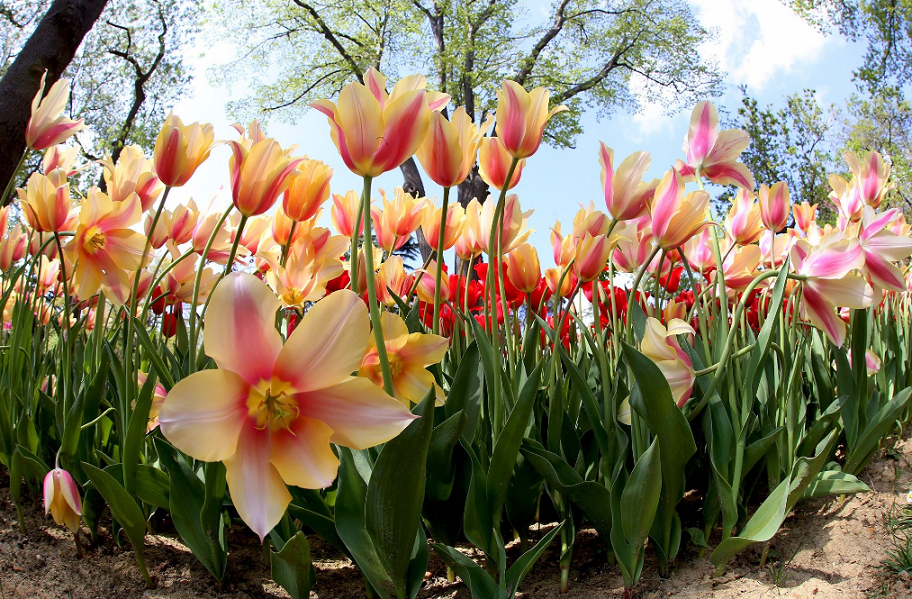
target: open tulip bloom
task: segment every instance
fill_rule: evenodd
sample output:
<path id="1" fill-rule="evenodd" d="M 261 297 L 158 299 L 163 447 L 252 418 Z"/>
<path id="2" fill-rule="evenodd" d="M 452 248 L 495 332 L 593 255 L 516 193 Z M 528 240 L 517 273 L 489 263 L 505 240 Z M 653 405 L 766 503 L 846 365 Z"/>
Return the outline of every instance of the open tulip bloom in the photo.
<path id="1" fill-rule="evenodd" d="M 302 320 L 285 344 L 275 328 L 275 315 L 280 306 L 277 296 L 262 282 L 250 274 L 234 273 L 225 278 L 214 291 L 204 327 L 204 347 L 219 368 L 195 373 L 175 384 L 161 407 L 158 420 L 162 432 L 178 448 L 198 460 L 225 462 L 229 491 L 240 516 L 261 539 L 278 523 L 292 498 L 285 484 L 317 489 L 330 485 L 336 476 L 339 461 L 331 449 L 331 442 L 361 450 L 395 438 L 415 417 L 403 405 L 367 379 L 353 376 L 367 351 L 370 328 L 367 309 L 356 294 L 342 289 L 316 304 Z"/>

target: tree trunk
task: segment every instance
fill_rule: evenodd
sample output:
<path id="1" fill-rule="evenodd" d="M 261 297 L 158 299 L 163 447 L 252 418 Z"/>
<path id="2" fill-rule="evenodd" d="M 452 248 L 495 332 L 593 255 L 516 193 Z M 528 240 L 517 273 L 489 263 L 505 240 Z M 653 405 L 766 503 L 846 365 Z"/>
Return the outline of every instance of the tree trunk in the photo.
<path id="1" fill-rule="evenodd" d="M 47 69 L 46 90 L 58 80 L 74 56 L 85 35 L 92 27 L 106 5 L 107 0 L 55 0 L 14 61 L 0 81 L 0 147 L 3 151 L 0 155 L 0 189 L 15 175 L 15 169 L 25 149 L 25 129 L 31 114 L 31 102 L 38 90 L 42 75 Z"/>

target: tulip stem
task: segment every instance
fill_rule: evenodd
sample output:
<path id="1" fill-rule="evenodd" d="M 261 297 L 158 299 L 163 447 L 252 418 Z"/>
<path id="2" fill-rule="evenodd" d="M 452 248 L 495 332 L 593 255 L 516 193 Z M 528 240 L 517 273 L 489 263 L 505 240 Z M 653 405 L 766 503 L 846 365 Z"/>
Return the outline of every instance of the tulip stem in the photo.
<path id="1" fill-rule="evenodd" d="M 241 237 L 249 217 L 242 214 L 230 251 L 227 263 L 221 277 L 219 278 L 223 278 L 232 272 Z"/>
<path id="2" fill-rule="evenodd" d="M 380 319 L 380 313 L 376 289 L 373 260 L 372 226 L 370 210 L 371 176 L 365 176 L 361 205 L 363 213 L 365 244 L 364 258 L 365 262 L 366 280 L 370 318 L 373 328 L 374 336 L 384 383 L 384 388 L 388 395 L 394 396 L 391 372 L 388 356 L 386 352 L 384 339 Z M 352 280 L 357 276 L 357 272 Z"/>
<path id="3" fill-rule="evenodd" d="M 298 222 L 296 221 L 292 221 L 290 226 L 288 238 L 282 249 L 281 259 L 280 264 L 283 268 L 286 266 L 287 260 L 294 235 Z"/>
<path id="4" fill-rule="evenodd" d="M 63 374 L 60 378 L 63 385 L 63 396 L 65 400 L 69 397 L 68 392 L 71 391 L 71 383 L 70 378 L 72 375 L 70 365 L 71 347 L 72 339 L 69 286 L 66 265 L 66 259 L 64 258 L 63 249 L 59 235 L 54 231 L 54 237 L 58 251 L 63 290 L 64 314 L 65 326 L 61 326 L 61 331 L 66 330 L 66 337 L 62 345 L 64 353 L 63 360 Z M 65 403 L 66 409 L 69 409 L 69 405 Z"/>
<path id="5" fill-rule="evenodd" d="M 223 226 L 234 206 L 233 204 L 226 209 L 213 229 L 201 255 L 201 260 L 196 272 L 192 298 L 192 305 L 190 306 L 189 333 L 189 342 L 188 353 L 189 351 L 188 375 L 194 373 L 196 366 L 196 353 L 198 337 L 198 332 L 196 328 L 197 310 L 202 274 L 211 248 L 215 238 Z"/>
<path id="6" fill-rule="evenodd" d="M 434 301 L 432 328 L 432 333 L 436 335 L 439 331 L 440 305 L 440 294 L 443 264 L 443 254 L 445 242 L 445 236 L 447 220 L 447 216 L 450 187 L 444 187 L 442 205 L 441 218 L 436 250 L 436 263 Z"/>
<path id="7" fill-rule="evenodd" d="M 628 317 L 627 321 L 628 327 L 628 331 L 632 330 L 632 318 L 630 318 L 630 311 L 635 300 L 637 289 L 649 265 L 661 249 L 661 246 L 656 245 L 651 252 L 638 271 L 633 282 L 633 284 L 629 291 L 628 298 Z"/>
<path id="8" fill-rule="evenodd" d="M 354 217 L 353 229 L 351 237 L 350 264 L 350 284 L 351 290 L 357 294 L 359 293 L 358 248 L 358 243 L 363 226 L 362 217 L 364 202 L 368 203 L 367 213 L 369 214 L 370 195 L 368 190 L 367 200 L 363 194 L 359 201 L 358 208 Z M 365 239 L 365 246 L 368 239 L 371 241 L 371 247 L 373 247 L 372 239 L 369 237 Z"/>

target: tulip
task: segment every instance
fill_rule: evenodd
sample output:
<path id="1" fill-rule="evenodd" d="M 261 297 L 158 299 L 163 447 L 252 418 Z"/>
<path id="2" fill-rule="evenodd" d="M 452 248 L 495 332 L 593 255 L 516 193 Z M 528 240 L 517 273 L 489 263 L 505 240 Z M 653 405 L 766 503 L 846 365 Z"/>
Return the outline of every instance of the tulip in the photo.
<path id="1" fill-rule="evenodd" d="M 400 186 L 394 189 L 394 195 L 392 201 L 388 201 L 384 191 L 380 190 L 382 205 L 382 210 L 378 207 L 372 207 L 371 212 L 378 244 L 388 253 L 400 248 L 420 226 L 428 206 L 427 198 L 417 198 L 405 192 Z"/>
<path id="2" fill-rule="evenodd" d="M 784 182 L 777 182 L 771 189 L 766 185 L 761 185 L 758 195 L 761 218 L 764 226 L 770 231 L 775 233 L 786 227 L 790 209 L 790 196 L 787 184 Z"/>
<path id="3" fill-rule="evenodd" d="M 434 182 L 443 187 L 453 187 L 464 181 L 475 164 L 477 153 L 485 133 L 491 125 L 491 118 L 479 129 L 467 114 L 464 107 L 459 106 L 453 113 L 449 122 L 440 112 L 432 112 L 430 116 L 430 125 L 423 142 L 417 150 L 416 156 L 427 174 Z"/>
<path id="4" fill-rule="evenodd" d="M 506 255 L 507 276 L 514 287 L 525 293 L 529 294 L 538 287 L 541 277 L 541 271 L 537 252 L 534 246 L 524 242 Z"/>
<path id="5" fill-rule="evenodd" d="M 713 234 L 710 228 L 706 227 L 683 245 L 683 252 L 688 262 L 692 269 L 700 273 L 707 273 L 711 271 L 716 267 L 716 263 L 713 248 Z"/>
<path id="6" fill-rule="evenodd" d="M 250 139 L 243 138 L 239 141 L 228 142 L 233 151 L 229 163 L 233 203 L 244 217 L 250 217 L 264 213 L 274 205 L 278 198 L 289 186 L 291 176 L 302 160 L 288 157 L 288 153 L 273 139 L 266 139 L 253 143 Z"/>
<path id="7" fill-rule="evenodd" d="M 406 298 L 410 290 L 411 278 L 404 269 L 404 262 L 401 256 L 391 256 L 381 264 L 378 270 L 376 279 L 377 295 L 380 302 L 390 308 L 394 308 L 397 304 L 394 294 L 401 299 Z M 425 275 L 422 280 L 429 277 Z"/>
<path id="8" fill-rule="evenodd" d="M 798 238 L 797 234 L 792 228 L 783 233 L 772 235 L 762 235 L 760 241 L 760 245 L 762 256 L 761 260 L 764 265 L 778 266 L 783 263 L 785 258 Z"/>
<path id="9" fill-rule="evenodd" d="M 840 232 L 834 232 L 814 248 L 804 239 L 797 241 L 790 251 L 792 265 L 798 275 L 805 277 L 801 284 L 803 294 L 802 311 L 815 327 L 823 331 L 832 343 L 840 347 L 845 343 L 846 325 L 834 312 L 835 306 L 860 309 L 870 306 L 873 299 L 873 292 L 862 277 L 851 272 L 864 267 L 865 253 L 857 241 L 845 239 Z"/>
<path id="10" fill-rule="evenodd" d="M 507 151 L 499 138 L 486 137 L 482 139 L 478 156 L 479 174 L 484 182 L 496 189 L 511 189 L 519 183 L 525 163 L 524 159 L 519 160 L 507 185 L 507 176 L 513 159 Z"/>
<path id="11" fill-rule="evenodd" d="M 201 125 L 197 123 L 186 125 L 170 112 L 155 142 L 154 156 L 155 173 L 164 185 L 171 187 L 183 186 L 192 176 L 200 165 L 207 159 L 213 146 L 214 134 L 211 124 Z"/>
<path id="12" fill-rule="evenodd" d="M 222 216 L 215 212 L 199 218 L 191 239 L 192 249 L 198 254 L 202 255 L 209 240 L 215 232 L 215 236 L 206 258 L 220 264 L 226 264 L 229 256 L 232 236 L 224 222 L 216 233 L 214 229 Z"/>
<path id="13" fill-rule="evenodd" d="M 72 170 L 72 166 L 78 154 L 79 148 L 75 146 L 69 147 L 62 145 L 55 145 L 46 150 L 42 159 L 42 172 L 47 176 L 52 170 L 60 169 L 64 171 L 68 177 L 77 173 L 78 171 Z"/>
<path id="14" fill-rule="evenodd" d="M 315 101 L 311 106 L 327 116 L 331 131 L 331 137 L 347 167 L 354 173 L 363 177 L 373 177 L 398 167 L 416 152 L 427 132 L 432 108 L 443 108 L 450 97 L 437 94 L 433 96 L 425 91 L 424 76 L 417 75 L 400 80 L 388 96 L 385 90 L 386 78 L 372 68 L 364 76 L 365 84 L 351 83 L 343 88 L 339 96 L 337 105 L 328 100 Z"/>
<path id="15" fill-rule="evenodd" d="M 167 212 L 163 213 L 162 218 L 168 231 L 168 237 L 177 245 L 182 245 L 192 239 L 194 230 L 200 217 L 200 213 L 194 201 L 191 199 L 185 204 L 178 205 L 171 213 Z"/>
<path id="16" fill-rule="evenodd" d="M 221 273 L 217 273 L 210 268 L 204 268 L 197 257 L 193 256 L 192 258 L 186 258 L 177 263 L 167 274 L 163 280 L 161 289 L 168 292 L 167 302 L 172 303 L 183 303 L 190 304 L 193 309 L 193 294 L 195 281 L 198 269 L 203 268 L 200 278 L 200 284 L 196 302 L 202 303 L 206 300 L 220 277 Z M 179 253 L 173 246 L 170 250 L 173 261 L 178 259 Z"/>
<path id="17" fill-rule="evenodd" d="M 731 240 L 738 245 L 744 245 L 754 243 L 759 239 L 762 230 L 761 215 L 761 206 L 754 201 L 753 193 L 741 187 L 732 201 L 732 205 L 725 220 L 725 226 Z"/>
<path id="18" fill-rule="evenodd" d="M 636 152 L 627 157 L 615 171 L 613 165 L 614 151 L 601 141 L 600 150 L 601 178 L 607 210 L 612 218 L 620 221 L 634 219 L 647 213 L 647 202 L 653 197 L 658 181 L 654 180 L 648 183 L 642 181 L 643 176 L 649 168 L 651 162 L 650 155 L 645 152 Z"/>
<path id="19" fill-rule="evenodd" d="M 352 292 L 341 289 L 316 304 L 306 313 L 284 345 L 275 327 L 275 315 L 281 304 L 269 288 L 253 275 L 234 272 L 222 280 L 212 295 L 204 328 L 204 349 L 219 368 L 199 371 L 181 380 L 171 389 L 158 417 L 162 433 L 176 448 L 201 461 L 224 461 L 231 498 L 242 520 L 263 540 L 283 516 L 291 499 L 286 484 L 317 490 L 333 483 L 339 464 L 330 443 L 363 450 L 396 437 L 415 417 L 408 410 L 369 381 L 349 375 L 361 365 L 363 356 L 368 352 L 369 322 L 366 305 Z"/>
<path id="20" fill-rule="evenodd" d="M 0 272 L 8 273 L 14 264 L 20 260 L 24 256 L 28 243 L 28 239 L 22 227 L 18 225 L 14 225 L 8 232 L 4 231 L 4 235 L 0 241 Z"/>
<path id="21" fill-rule="evenodd" d="M 811 223 L 815 222 L 815 215 L 818 204 L 814 204 L 812 205 L 805 201 L 800 204 L 793 205 L 793 214 L 796 228 L 798 229 L 806 234 L 810 228 Z"/>
<path id="22" fill-rule="evenodd" d="M 587 233 L 594 237 L 606 234 L 611 227 L 611 223 L 612 219 L 604 213 L 595 209 L 594 202 L 590 201 L 588 208 L 581 204 L 581 209 L 576 213 L 573 223 L 573 237 L 577 240 L 582 239 Z"/>
<path id="23" fill-rule="evenodd" d="M 579 280 L 584 283 L 594 280 L 604 271 L 608 258 L 614 246 L 609 241 L 606 235 L 600 235 L 593 237 L 587 232 L 577 245 L 575 259 L 573 264 L 574 272 Z"/>
<path id="24" fill-rule="evenodd" d="M 653 234 L 648 216 L 631 222 L 635 229 L 628 239 L 621 238 L 613 255 L 612 261 L 619 272 L 634 273 L 646 262 L 653 249 Z"/>
<path id="25" fill-rule="evenodd" d="M 435 300 L 435 275 L 437 267 L 437 261 L 432 259 L 428 264 L 427 268 L 416 271 L 416 275 L 424 274 L 419 278 L 416 289 L 419 300 L 433 305 Z M 447 302 L 450 298 L 449 280 L 447 276 L 441 277 L 440 296 L 440 302 Z"/>
<path id="26" fill-rule="evenodd" d="M 656 189 L 655 196 L 651 207 L 652 227 L 655 243 L 665 250 L 675 249 L 688 240 L 704 226 L 708 215 L 709 195 L 704 190 L 694 191 L 684 195 L 684 179 L 675 169 L 670 169 L 664 176 Z"/>
<path id="27" fill-rule="evenodd" d="M 901 261 L 912 255 L 912 240 L 907 236 L 900 236 L 885 228 L 894 218 L 898 210 L 893 210 L 877 215 L 870 206 L 864 206 L 858 240 L 865 257 L 864 268 L 872 283 L 881 288 L 900 292 L 905 291 L 906 286 L 902 271 L 894 262 Z"/>
<path id="28" fill-rule="evenodd" d="M 54 170 L 49 177 L 36 172 L 30 176 L 25 189 L 17 189 L 23 212 L 29 224 L 36 232 L 57 232 L 65 230 L 70 223 L 70 188 L 63 170 Z"/>
<path id="29" fill-rule="evenodd" d="M 535 210 L 522 212 L 517 194 L 511 194 L 506 198 L 503 210 L 502 219 L 503 224 L 500 237 L 500 252 L 506 253 L 525 242 L 533 231 L 532 229 L 526 229 L 527 220 Z M 489 195 L 489 200 L 482 204 L 480 213 L 467 213 L 467 223 L 471 222 L 473 227 L 478 231 L 480 244 L 484 251 L 490 255 L 494 253 L 496 249 L 490 239 L 493 226 L 496 204 Z M 477 223 L 473 222 L 476 217 L 480 219 Z"/>
<path id="30" fill-rule="evenodd" d="M 744 291 L 756 276 L 761 257 L 761 248 L 755 244 L 739 247 L 730 253 L 723 263 L 723 274 L 726 287 L 731 291 Z"/>
<path id="31" fill-rule="evenodd" d="M 547 285 L 551 293 L 561 298 L 569 296 L 576 287 L 577 283 L 576 275 L 572 271 L 563 276 L 563 281 L 561 284 L 561 278 L 564 272 L 564 269 L 552 268 L 547 268 L 544 275 Z M 558 284 L 560 284 L 560 288 L 558 292 Z"/>
<path id="32" fill-rule="evenodd" d="M 484 250 L 481 244 L 482 228 L 481 216 L 482 208 L 481 203 L 474 197 L 465 208 L 465 222 L 460 235 L 456 241 L 455 246 L 455 252 L 460 259 L 468 261 L 479 255 Z"/>
<path id="33" fill-rule="evenodd" d="M 515 159 L 524 159 L 534 154 L 540 146 L 546 124 L 555 114 L 569 110 L 566 106 L 560 105 L 548 111 L 549 91 L 543 88 L 537 88 L 528 93 L 517 81 L 505 80 L 498 95 L 498 103 L 496 111 L 497 135 L 502 142 L 505 150 Z"/>
<path id="34" fill-rule="evenodd" d="M 356 221 L 359 221 L 359 234 L 363 232 L 364 223 L 359 217 L 360 198 L 356 192 L 352 190 L 343 195 L 333 194 L 332 198 L 333 204 L 331 211 L 331 220 L 334 227 L 340 234 L 350 238 L 354 231 Z"/>
<path id="35" fill-rule="evenodd" d="M 738 129 L 718 131 L 719 120 L 717 111 L 711 103 L 705 101 L 697 104 L 692 113 L 690 128 L 682 149 L 686 156 L 686 164 L 677 160 L 676 168 L 684 177 L 689 178 L 699 175 L 715 183 L 722 185 L 736 185 L 753 191 L 755 184 L 753 176 L 745 165 L 737 162 L 737 159 L 750 143 L 750 138 L 745 131 Z"/>
<path id="36" fill-rule="evenodd" d="M 837 174 L 831 174 L 828 178 L 828 182 L 831 188 L 829 195 L 830 200 L 836 205 L 841 218 L 848 222 L 854 222 L 860 220 L 864 203 L 862 199 L 858 183 L 858 179 L 853 179 L 850 183 Z"/>
<path id="37" fill-rule="evenodd" d="M 465 210 L 458 204 L 448 205 L 445 225 L 443 251 L 452 248 L 460 237 L 466 222 Z M 421 228 L 424 235 L 428 242 L 435 246 L 440 234 L 440 227 L 442 220 L 442 208 L 436 208 L 431 204 L 425 211 L 422 219 Z"/>
<path id="38" fill-rule="evenodd" d="M 441 362 L 450 343 L 446 338 L 438 335 L 415 333 L 410 334 L 408 328 L 402 318 L 390 312 L 384 312 L 380 320 L 380 324 L 393 376 L 394 397 L 406 407 L 421 402 L 430 390 L 434 390 L 437 405 L 443 405 L 444 395 L 442 390 L 426 367 Z M 384 386 L 376 343 L 372 336 L 368 349 L 365 353 L 357 375 L 371 381 L 379 391 Z M 432 279 L 430 275 L 424 279 Z"/>
<path id="39" fill-rule="evenodd" d="M 286 215 L 292 220 L 297 222 L 314 218 L 322 205 L 330 197 L 330 181 L 333 171 L 325 164 L 317 160 L 306 160 L 298 165 L 297 170 L 291 177 L 288 186 L 283 195 L 282 207 Z"/>
<path id="40" fill-rule="evenodd" d="M 843 158 L 848 165 L 857 182 L 859 195 L 862 202 L 873 208 L 878 208 L 887 194 L 894 187 L 889 181 L 892 169 L 891 165 L 885 162 L 881 154 L 875 151 L 871 151 L 861 158 L 851 151 L 843 153 Z"/>
<path id="41" fill-rule="evenodd" d="M 683 407 L 691 396 L 695 377 L 692 362 L 688 354 L 681 348 L 676 339 L 676 335 L 685 334 L 695 335 L 695 331 L 690 325 L 679 319 L 670 320 L 667 327 L 663 326 L 656 318 L 648 317 L 646 324 L 646 330 L 642 342 L 641 349 L 642 353 L 652 360 L 663 374 L 668 382 L 673 399 L 679 408 Z"/>
<path id="42" fill-rule="evenodd" d="M 78 532 L 82 513 L 82 506 L 78 486 L 68 472 L 58 467 L 48 472 L 44 479 L 43 490 L 45 514 L 50 512 L 56 524 L 65 525 L 74 533 Z"/>
<path id="43" fill-rule="evenodd" d="M 70 79 L 60 79 L 53 84 L 45 98 L 44 93 L 47 75 L 46 70 L 42 75 L 38 91 L 32 102 L 31 111 L 31 117 L 27 124 L 25 133 L 26 145 L 33 150 L 41 151 L 49 148 L 64 141 L 85 127 L 82 119 L 75 121 L 61 116 L 69 100 L 70 92 Z"/>
<path id="44" fill-rule="evenodd" d="M 81 205 L 78 224 L 74 236 L 64 249 L 70 262 L 76 265 L 73 276 L 75 295 L 81 300 L 87 300 L 103 287 L 114 302 L 120 297 L 124 297 L 123 289 L 128 289 L 130 279 L 126 272 L 139 270 L 143 265 L 147 238 L 129 228 L 139 222 L 141 211 L 138 195 L 133 194 L 124 202 L 113 203 L 108 196 L 93 188 Z"/>
<path id="45" fill-rule="evenodd" d="M 554 261 L 557 266 L 563 267 L 567 267 L 575 256 L 577 239 L 572 234 L 565 236 L 562 233 L 562 224 L 557 220 L 551 230 L 550 240 L 551 242 Z"/>
<path id="46" fill-rule="evenodd" d="M 129 197 L 131 193 L 136 192 L 139 196 L 143 212 L 148 211 L 163 191 L 162 183 L 153 171 L 152 161 L 146 158 L 141 148 L 135 144 L 123 148 L 116 166 L 110 155 L 106 155 L 105 159 L 99 161 L 103 168 L 103 175 L 106 185 L 106 191 L 112 201 L 117 202 L 123 201 Z"/>
<path id="47" fill-rule="evenodd" d="M 60 263 L 59 259 L 49 260 L 46 256 L 42 255 L 39 259 L 38 273 L 36 282 L 38 289 L 45 290 L 49 290 L 53 292 L 53 288 L 56 287 L 60 273 Z"/>
<path id="48" fill-rule="evenodd" d="M 166 221 L 167 211 L 163 211 L 160 219 L 156 224 L 154 232 L 150 230 L 154 219 L 153 215 L 147 213 L 144 220 L 143 227 L 145 234 L 148 239 L 150 247 L 157 250 L 164 246 L 168 239 L 168 229 Z"/>

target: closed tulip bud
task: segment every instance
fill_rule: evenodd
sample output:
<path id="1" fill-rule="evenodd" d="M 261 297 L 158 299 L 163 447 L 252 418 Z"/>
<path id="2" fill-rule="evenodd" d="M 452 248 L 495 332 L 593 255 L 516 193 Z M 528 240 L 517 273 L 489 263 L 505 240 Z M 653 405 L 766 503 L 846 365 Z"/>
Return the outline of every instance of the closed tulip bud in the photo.
<path id="1" fill-rule="evenodd" d="M 159 249 L 164 246 L 168 239 L 168 229 L 166 221 L 166 214 L 164 213 L 157 223 L 154 231 L 150 231 L 153 218 L 151 214 L 147 214 L 144 221 L 144 231 L 152 248 Z"/>
<path id="2" fill-rule="evenodd" d="M 536 249 L 528 243 L 523 243 L 506 255 L 507 277 L 514 287 L 525 293 L 530 293 L 538 287 L 541 277 L 540 263 Z"/>
<path id="3" fill-rule="evenodd" d="M 313 218 L 317 212 L 330 195 L 330 182 L 333 172 L 327 165 L 317 160 L 306 160 L 298 165 L 296 172 L 291 175 L 288 187 L 284 192 L 282 206 L 286 215 L 294 221 L 303 221 Z"/>
<path id="4" fill-rule="evenodd" d="M 241 214 L 248 217 L 262 214 L 272 207 L 289 185 L 291 176 L 302 159 L 291 159 L 274 139 L 266 139 L 252 145 L 249 149 L 241 142 L 230 142 L 233 152 L 229 165 L 233 202 Z"/>
<path id="5" fill-rule="evenodd" d="M 172 114 L 169 114 L 157 138 L 154 150 L 155 173 L 164 185 L 171 187 L 182 186 L 190 179 L 197 169 L 208 157 L 214 141 L 214 132 L 211 124 L 193 123 L 185 126 L 180 119 Z"/>
<path id="6" fill-rule="evenodd" d="M 549 119 L 558 113 L 568 110 L 567 106 L 560 105 L 548 111 L 549 91 L 543 88 L 537 88 L 528 93 L 517 81 L 505 80 L 498 95 L 498 105 L 496 110 L 497 130 L 498 137 L 502 140 L 505 149 L 512 157 L 523 159 L 533 155 L 538 149 L 542 140 L 544 129 Z"/>
<path id="7" fill-rule="evenodd" d="M 778 182 L 771 188 L 765 185 L 761 185 L 758 195 L 762 222 L 767 229 L 774 232 L 778 232 L 786 226 L 788 220 L 790 207 L 790 197 L 788 188 L 786 182 Z"/>
<path id="8" fill-rule="evenodd" d="M 433 304 L 435 296 L 435 275 L 437 267 L 437 260 L 431 260 L 426 269 L 417 270 L 415 275 L 421 277 L 416 288 L 416 292 L 420 300 L 429 304 Z M 449 276 L 441 276 L 440 302 L 444 302 L 450 300 Z"/>
<path id="9" fill-rule="evenodd" d="M 334 194 L 332 196 L 333 205 L 331 209 L 331 220 L 334 227 L 340 234 L 350 238 L 354 232 L 356 221 L 360 220 L 359 225 L 359 234 L 363 232 L 364 225 L 363 220 L 358 219 L 360 202 L 358 194 L 355 191 L 351 190 L 344 195 Z"/>
<path id="10" fill-rule="evenodd" d="M 372 67 L 364 76 L 365 84 L 352 83 L 342 88 L 336 105 L 326 99 L 310 104 L 326 116 L 331 128 L 331 137 L 346 165 L 356 175 L 373 177 L 398 167 L 415 153 L 427 134 L 431 111 L 442 109 L 450 99 L 447 95 L 426 93 L 424 77 L 419 75 L 407 77 L 399 81 L 389 95 L 385 90 L 386 78 Z"/>
<path id="11" fill-rule="evenodd" d="M 550 237 L 554 261 L 557 266 L 566 267 L 575 256 L 576 250 L 576 238 L 572 235 L 563 236 L 562 231 L 562 224 L 558 220 L 552 229 Z"/>
<path id="12" fill-rule="evenodd" d="M 45 514 L 50 512 L 56 524 L 65 525 L 74 533 L 78 532 L 82 511 L 82 506 L 77 484 L 69 473 L 59 468 L 55 468 L 45 476 L 43 487 Z"/>
<path id="13" fill-rule="evenodd" d="M 444 234 L 444 250 L 450 249 L 457 241 L 466 223 L 465 211 L 461 205 L 457 204 L 448 205 Z M 425 210 L 421 225 L 421 228 L 425 237 L 432 246 L 436 248 L 436 243 L 439 238 L 442 207 L 434 209 L 432 205 Z"/>
<path id="14" fill-rule="evenodd" d="M 84 128 L 83 119 L 76 121 L 61 116 L 68 102 L 70 94 L 70 79 L 61 79 L 53 84 L 46 97 L 44 95 L 47 74 L 46 70 L 41 79 L 38 91 L 32 102 L 31 117 L 26 127 L 26 145 L 33 150 L 41 151 L 63 142 L 78 131 Z"/>
<path id="15" fill-rule="evenodd" d="M 479 174 L 485 183 L 498 190 L 511 189 L 519 183 L 525 163 L 525 159 L 519 161 L 507 186 L 506 179 L 512 159 L 511 155 L 507 152 L 499 138 L 486 137 L 482 140 L 478 156 Z"/>
<path id="16" fill-rule="evenodd" d="M 760 205 L 755 203 L 753 193 L 741 187 L 733 200 L 732 204 L 725 221 L 725 226 L 730 238 L 738 245 L 744 245 L 752 243 L 758 240 L 762 230 Z"/>
<path id="17" fill-rule="evenodd" d="M 38 232 L 53 232 L 65 230 L 69 220 L 71 207 L 69 187 L 64 170 L 51 171 L 50 177 L 37 173 L 33 173 L 27 182 L 26 189 L 17 189 L 23 212 L 30 226 Z"/>
<path id="18" fill-rule="evenodd" d="M 506 197 L 502 215 L 502 224 L 500 243 L 500 251 L 505 254 L 527 240 L 529 236 L 534 230 L 526 228 L 527 220 L 535 210 L 523 212 L 517 195 L 513 194 Z M 495 244 L 491 242 L 490 238 L 492 227 L 494 223 L 495 203 L 490 197 L 481 207 L 478 226 L 481 246 L 489 255 L 495 253 Z"/>
<path id="19" fill-rule="evenodd" d="M 607 211 L 612 218 L 620 221 L 633 219 L 643 215 L 647 212 L 647 202 L 651 199 L 657 185 L 657 181 L 647 183 L 642 181 L 642 177 L 649 168 L 651 162 L 650 155 L 645 152 L 636 152 L 627 157 L 615 172 L 613 164 L 614 150 L 600 142 L 600 151 L 601 177 Z"/>
<path id="20" fill-rule="evenodd" d="M 423 142 L 416 152 L 416 156 L 427 174 L 434 182 L 443 187 L 452 187 L 465 180 L 475 163 L 478 150 L 485 132 L 491 126 L 491 118 L 480 129 L 473 123 L 463 107 L 457 107 L 449 122 L 440 112 L 432 112 L 428 131 Z"/>
<path id="21" fill-rule="evenodd" d="M 192 240 L 193 232 L 200 217 L 200 213 L 194 201 L 191 199 L 185 204 L 180 205 L 173 210 L 167 217 L 163 214 L 163 220 L 165 220 L 168 228 L 168 234 L 172 241 L 178 246 Z"/>
<path id="22" fill-rule="evenodd" d="M 572 271 L 563 276 L 563 282 L 561 283 L 561 278 L 564 271 L 558 268 L 550 268 L 545 271 L 544 276 L 547 285 L 552 294 L 562 297 L 567 297 L 573 290 L 577 283 L 576 275 Z M 560 289 L 558 293 L 558 284 L 560 284 Z"/>
<path id="23" fill-rule="evenodd" d="M 162 183 L 153 171 L 153 165 L 151 160 L 147 159 L 141 148 L 136 145 L 124 147 L 115 166 L 112 156 L 108 155 L 99 163 L 103 165 L 103 176 L 106 184 L 107 192 L 112 201 L 117 202 L 125 201 L 134 191 L 139 196 L 142 212 L 148 211 L 161 194 L 164 188 Z"/>
<path id="24" fill-rule="evenodd" d="M 582 239 L 578 242 L 573 267 L 576 275 L 580 282 L 585 283 L 596 279 L 604 270 L 610 253 L 613 248 L 606 235 L 599 235 L 594 237 L 587 232 Z"/>
<path id="25" fill-rule="evenodd" d="M 595 209 L 594 204 L 591 200 L 589 207 L 581 207 L 574 217 L 573 236 L 579 240 L 588 232 L 592 237 L 605 234 L 610 227 L 611 219 L 604 213 Z"/>
<path id="26" fill-rule="evenodd" d="M 0 236 L 6 236 L 9 220 L 10 206 L 8 205 L 0 208 Z"/>
<path id="27" fill-rule="evenodd" d="M 380 302 L 391 308 L 395 307 L 397 303 L 393 294 L 401 299 L 408 301 L 407 295 L 410 289 L 411 279 L 404 269 L 404 262 L 401 256 L 391 256 L 379 267 L 376 278 L 377 297 Z M 427 274 L 422 278 L 428 278 Z"/>
<path id="28" fill-rule="evenodd" d="M 816 203 L 812 205 L 805 201 L 800 204 L 796 204 L 793 208 L 793 214 L 795 221 L 796 228 L 797 228 L 806 234 L 810 228 L 811 223 L 815 222 L 815 216 L 818 205 Z"/>
<path id="29" fill-rule="evenodd" d="M 665 250 L 675 249 L 685 243 L 704 226 L 707 216 L 709 204 L 709 195 L 704 191 L 694 191 L 684 196 L 684 178 L 674 169 L 669 169 L 657 187 L 651 208 L 652 228 L 655 243 Z"/>

